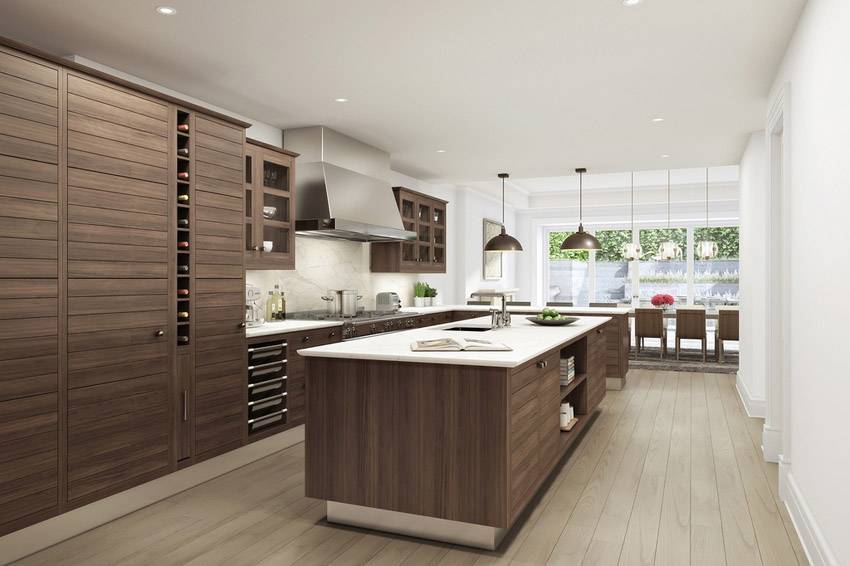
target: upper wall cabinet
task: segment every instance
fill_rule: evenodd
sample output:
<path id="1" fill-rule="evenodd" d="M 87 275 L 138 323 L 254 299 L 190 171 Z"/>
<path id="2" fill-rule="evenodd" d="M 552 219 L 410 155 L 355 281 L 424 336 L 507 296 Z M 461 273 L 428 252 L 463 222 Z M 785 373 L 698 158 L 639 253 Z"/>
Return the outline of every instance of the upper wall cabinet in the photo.
<path id="1" fill-rule="evenodd" d="M 294 210 L 294 180 L 296 154 L 252 139 L 247 139 L 245 155 L 245 223 L 246 269 L 265 269 L 288 270 L 295 269 Z"/>
<path id="2" fill-rule="evenodd" d="M 446 273 L 446 260 L 447 224 L 446 220 L 447 202 L 403 187 L 393 187 L 404 229 L 417 233 L 416 239 L 409 242 L 384 242 L 371 244 L 371 272 L 430 273 Z"/>

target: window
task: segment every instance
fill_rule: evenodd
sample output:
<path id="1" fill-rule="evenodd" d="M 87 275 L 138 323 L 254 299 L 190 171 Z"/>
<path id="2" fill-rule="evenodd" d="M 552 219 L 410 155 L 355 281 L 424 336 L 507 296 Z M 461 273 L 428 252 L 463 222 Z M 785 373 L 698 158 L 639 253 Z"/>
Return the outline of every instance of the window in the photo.
<path id="1" fill-rule="evenodd" d="M 553 231 L 548 233 L 549 251 L 548 255 L 549 287 L 546 297 L 546 301 L 571 302 L 575 305 L 587 306 L 589 304 L 590 290 L 589 264 L 590 255 L 588 251 L 572 250 L 561 250 L 560 245 L 572 232 Z"/>
<path id="2" fill-rule="evenodd" d="M 739 286 L 739 227 L 724 227 L 698 228 L 694 229 L 694 242 L 709 240 L 716 242 L 718 246 L 718 254 L 716 258 L 709 260 L 694 259 L 694 295 L 696 303 L 737 301 Z"/>
<path id="3" fill-rule="evenodd" d="M 598 230 L 595 234 L 602 248 L 595 253 L 595 301 L 615 303 L 631 301 L 632 294 L 629 273 L 629 262 L 623 259 L 623 246 L 632 241 L 632 230 Z"/>
<path id="4" fill-rule="evenodd" d="M 666 293 L 674 296 L 678 304 L 685 304 L 687 300 L 688 288 L 687 245 L 687 228 L 671 228 L 669 229 L 641 229 L 639 233 L 639 239 L 643 252 L 646 256 L 644 260 L 640 261 L 639 274 L 640 299 L 644 301 L 648 300 L 657 293 Z M 679 246 L 682 252 L 682 258 L 673 260 L 661 260 L 657 258 L 658 249 L 661 243 L 670 239 Z"/>

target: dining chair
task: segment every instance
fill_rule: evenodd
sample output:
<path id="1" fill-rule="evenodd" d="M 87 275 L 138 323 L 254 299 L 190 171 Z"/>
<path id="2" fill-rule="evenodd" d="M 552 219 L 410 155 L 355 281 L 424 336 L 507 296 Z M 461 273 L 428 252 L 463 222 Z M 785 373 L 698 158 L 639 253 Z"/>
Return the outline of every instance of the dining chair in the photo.
<path id="1" fill-rule="evenodd" d="M 677 360 L 679 359 L 681 339 L 686 339 L 701 340 L 703 362 L 706 361 L 707 354 L 706 311 L 704 307 L 694 306 L 678 306 L 676 312 L 675 351 Z"/>
<path id="2" fill-rule="evenodd" d="M 617 303 L 607 302 L 592 302 L 588 304 L 591 307 L 611 308 L 615 308 L 617 307 Z"/>
<path id="3" fill-rule="evenodd" d="M 718 319 L 715 337 L 715 354 L 718 361 L 724 363 L 724 341 L 739 341 L 739 311 L 738 307 L 721 307 L 718 307 Z"/>
<path id="4" fill-rule="evenodd" d="M 566 302 L 550 301 L 546 303 L 547 308 L 548 307 L 571 307 L 573 306 L 573 302 Z"/>
<path id="5" fill-rule="evenodd" d="M 660 358 L 663 359 L 667 352 L 666 335 L 662 310 L 657 308 L 635 308 L 635 335 L 636 341 L 635 360 L 643 347 L 643 342 L 645 338 L 660 339 Z"/>

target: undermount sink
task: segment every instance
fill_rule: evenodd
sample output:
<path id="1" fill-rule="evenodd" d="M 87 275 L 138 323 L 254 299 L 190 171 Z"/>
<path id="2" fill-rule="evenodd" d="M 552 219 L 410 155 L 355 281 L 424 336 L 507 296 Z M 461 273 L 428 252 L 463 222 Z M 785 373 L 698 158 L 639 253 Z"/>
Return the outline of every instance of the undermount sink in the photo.
<path id="1" fill-rule="evenodd" d="M 459 326 L 443 329 L 446 331 L 464 331 L 481 332 L 491 330 L 491 327 L 479 326 Z"/>

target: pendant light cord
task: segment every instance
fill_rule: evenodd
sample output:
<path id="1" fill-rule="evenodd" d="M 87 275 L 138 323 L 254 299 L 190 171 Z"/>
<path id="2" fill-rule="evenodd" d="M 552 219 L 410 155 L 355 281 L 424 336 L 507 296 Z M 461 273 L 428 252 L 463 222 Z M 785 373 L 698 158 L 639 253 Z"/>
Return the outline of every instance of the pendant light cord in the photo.
<path id="1" fill-rule="evenodd" d="M 579 172 L 580 178 L 580 226 L 583 222 L 583 172 Z"/>
<path id="2" fill-rule="evenodd" d="M 505 179 L 503 176 L 502 181 L 502 223 L 504 227 L 505 217 Z"/>
<path id="3" fill-rule="evenodd" d="M 710 228 L 709 227 L 709 171 L 706 167 L 705 184 L 706 211 L 706 229 Z"/>
<path id="4" fill-rule="evenodd" d="M 632 234 L 634 231 L 634 174 L 635 173 L 631 172 L 631 228 Z"/>
<path id="5" fill-rule="evenodd" d="M 667 205 L 668 227 L 668 233 L 670 229 L 670 204 L 671 200 L 670 185 L 670 171 L 668 168 L 667 173 L 667 185 L 668 201 Z"/>

